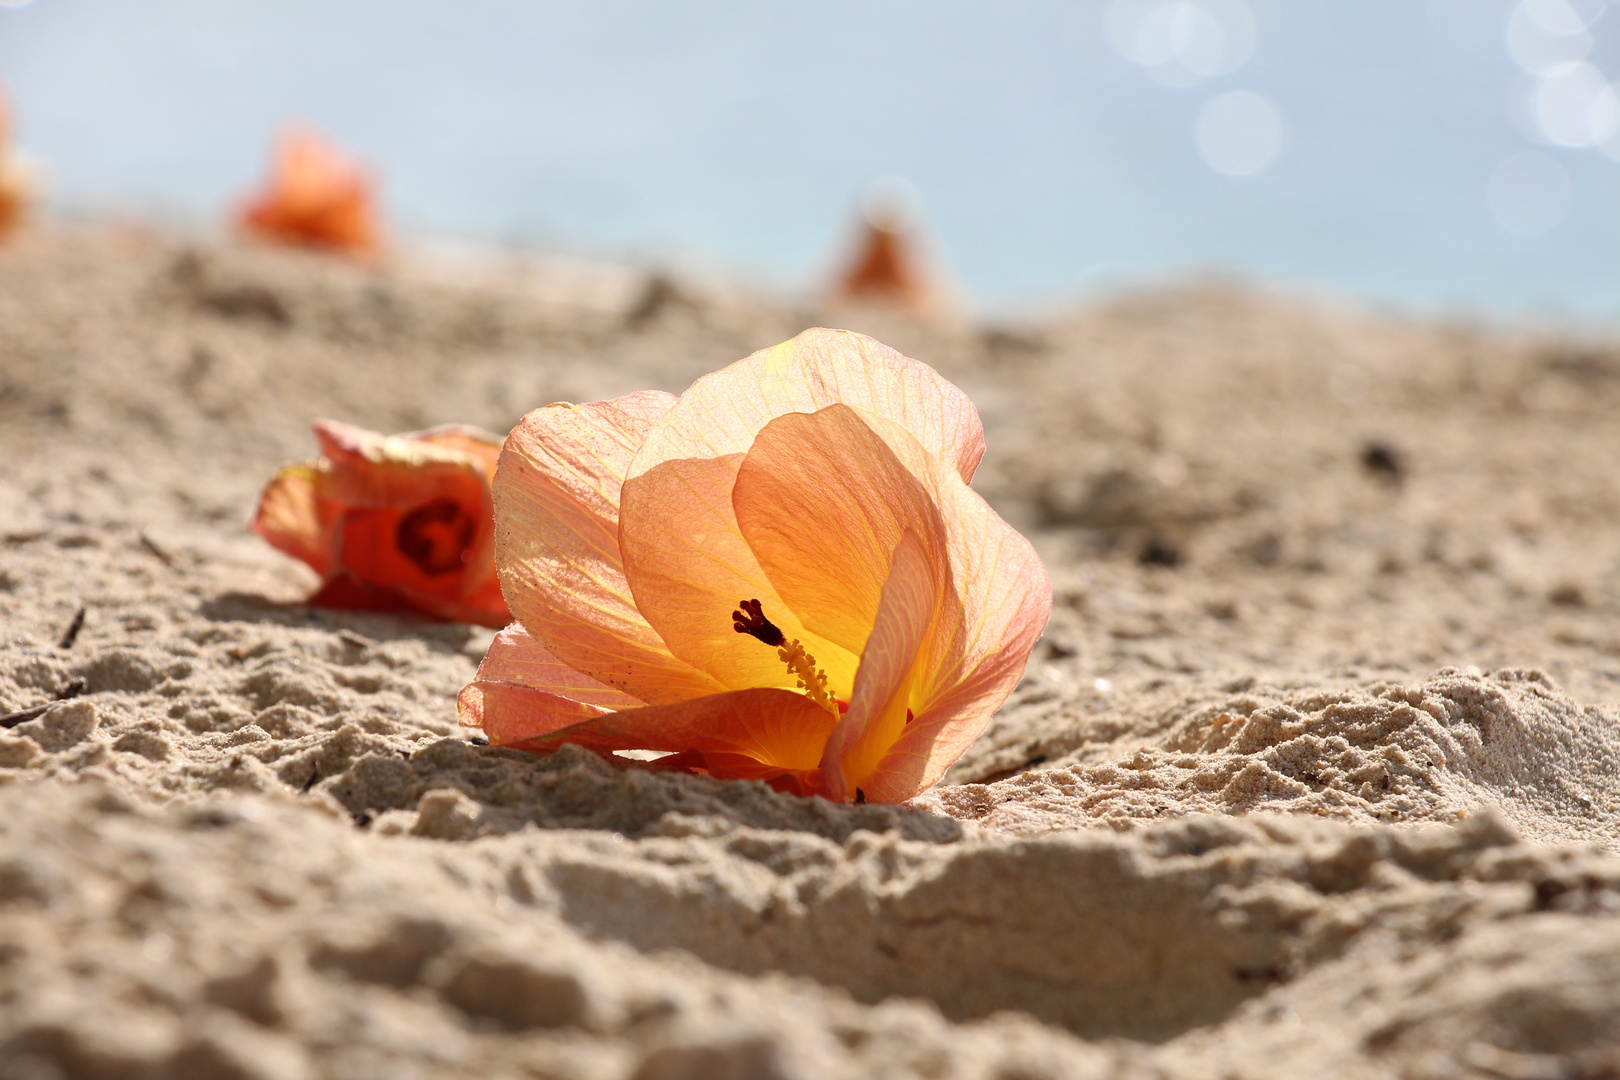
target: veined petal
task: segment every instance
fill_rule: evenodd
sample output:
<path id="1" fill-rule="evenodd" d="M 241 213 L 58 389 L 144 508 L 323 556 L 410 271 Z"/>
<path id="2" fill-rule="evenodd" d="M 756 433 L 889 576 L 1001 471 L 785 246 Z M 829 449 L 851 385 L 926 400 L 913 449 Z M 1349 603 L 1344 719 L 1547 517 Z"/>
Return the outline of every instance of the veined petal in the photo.
<path id="1" fill-rule="evenodd" d="M 879 608 L 862 656 L 847 712 L 828 742 L 822 765 L 828 788 L 845 798 L 854 798 L 858 790 L 872 801 L 880 801 L 864 786 L 906 727 L 911 688 L 919 655 L 935 620 L 936 600 L 934 569 L 916 534 L 908 529 L 892 553 L 890 572 L 882 587 Z"/>
<path id="2" fill-rule="evenodd" d="M 475 676 L 475 682 L 502 682 L 519 684 L 562 697 L 606 709 L 632 709 L 642 707 L 645 702 L 597 680 L 567 665 L 536 639 L 520 623 L 513 623 L 496 634 Z"/>
<path id="3" fill-rule="evenodd" d="M 1030 652 L 1044 629 L 1051 610 L 1051 585 L 1037 554 L 1026 539 L 1001 520 L 987 504 L 946 469 L 936 474 L 935 492 L 948 524 L 953 581 L 963 603 L 960 626 L 943 651 L 941 637 L 931 641 L 928 662 L 920 666 L 912 693 L 916 715 L 862 785 L 869 801 L 900 802 L 932 786 L 983 730 L 1021 677 Z"/>
<path id="4" fill-rule="evenodd" d="M 320 468 L 314 462 L 284 466 L 265 488 L 250 528 L 274 547 L 306 563 L 322 578 L 329 576 L 337 566 L 337 543 L 336 526 L 338 507 L 319 498 Z"/>
<path id="5" fill-rule="evenodd" d="M 873 627 L 896 547 L 910 533 L 912 550 L 927 564 L 927 581 L 941 584 L 940 597 L 930 596 L 927 611 L 952 602 L 945 524 L 922 478 L 934 470 L 934 463 L 905 430 L 888 424 L 891 439 L 912 442 L 908 466 L 855 410 L 840 403 L 813 413 L 792 413 L 774 419 L 762 429 L 738 472 L 731 498 L 738 525 L 756 560 L 785 603 L 807 628 L 860 656 Z"/>
<path id="6" fill-rule="evenodd" d="M 457 699 L 458 712 L 464 725 L 481 728 L 493 746 L 516 746 L 527 749 L 532 741 L 543 740 L 548 734 L 604 714 L 602 708 L 514 683 L 476 681 L 463 688 Z"/>
<path id="7" fill-rule="evenodd" d="M 544 752 L 568 742 L 603 753 L 618 750 L 693 751 L 707 755 L 740 755 L 778 772 L 803 772 L 817 768 L 828 735 L 837 723 L 831 714 L 798 692 L 774 688 L 754 688 L 691 699 L 674 703 L 608 713 L 539 735 L 504 743 L 519 749 Z"/>
<path id="8" fill-rule="evenodd" d="M 506 745 L 544 736 L 556 730 L 600 715 L 614 708 L 638 708 L 644 703 L 566 666 L 532 637 L 516 622 L 496 635 L 473 681 L 458 694 L 458 711 L 463 725 L 483 728 L 493 745 Z"/>
<path id="9" fill-rule="evenodd" d="M 650 391 L 586 405 L 555 404 L 529 413 L 508 437 L 494 481 L 496 561 L 505 595 L 515 617 L 564 663 L 652 704 L 714 694 L 724 686 L 674 655 L 634 603 L 620 551 L 620 490 L 626 470 L 651 427 L 675 403 L 672 395 Z M 729 606 L 719 617 L 729 631 Z"/>
<path id="10" fill-rule="evenodd" d="M 935 458 L 952 464 L 965 481 L 970 479 L 984 451 L 983 430 L 975 408 L 965 394 L 929 367 L 861 334 L 814 327 L 781 344 L 763 350 L 694 382 L 646 440 L 628 474 L 631 479 L 670 459 L 716 458 L 747 453 L 759 431 L 772 419 L 791 412 L 814 412 L 841 402 L 900 424 Z"/>

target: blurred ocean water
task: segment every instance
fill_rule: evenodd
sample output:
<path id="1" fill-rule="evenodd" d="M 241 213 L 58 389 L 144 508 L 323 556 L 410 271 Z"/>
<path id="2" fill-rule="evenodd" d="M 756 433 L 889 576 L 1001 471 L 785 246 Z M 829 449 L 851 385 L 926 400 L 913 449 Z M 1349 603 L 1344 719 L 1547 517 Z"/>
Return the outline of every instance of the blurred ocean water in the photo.
<path id="1" fill-rule="evenodd" d="M 390 220 L 403 236 L 439 234 L 654 261 L 691 260 L 770 288 L 813 289 L 846 247 L 861 191 L 885 176 L 907 182 L 954 277 L 984 311 L 1048 304 L 1125 282 L 1206 269 L 1228 270 L 1292 287 L 1338 291 L 1409 309 L 1453 308 L 1614 321 L 1620 306 L 1620 13 L 1604 0 L 788 0 L 257 0 L 0 0 L 0 78 L 21 118 L 21 144 L 47 163 L 55 206 L 71 212 L 148 212 L 213 222 L 261 175 L 271 135 L 286 120 L 306 120 L 351 148 L 381 173 Z"/>

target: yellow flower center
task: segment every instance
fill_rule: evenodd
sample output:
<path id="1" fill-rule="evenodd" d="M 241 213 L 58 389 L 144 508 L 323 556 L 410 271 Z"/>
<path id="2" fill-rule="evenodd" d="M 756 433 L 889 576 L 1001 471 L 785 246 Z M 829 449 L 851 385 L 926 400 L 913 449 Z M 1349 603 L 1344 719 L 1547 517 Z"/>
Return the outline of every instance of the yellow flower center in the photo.
<path id="1" fill-rule="evenodd" d="M 736 633 L 747 634 L 777 649 L 777 653 L 808 698 L 831 712 L 835 717 L 839 715 L 838 706 L 828 690 L 828 676 L 816 666 L 815 657 L 807 652 L 798 640 L 787 641 L 780 628 L 763 615 L 761 602 L 757 599 L 739 601 L 739 609 L 731 613 Z"/>

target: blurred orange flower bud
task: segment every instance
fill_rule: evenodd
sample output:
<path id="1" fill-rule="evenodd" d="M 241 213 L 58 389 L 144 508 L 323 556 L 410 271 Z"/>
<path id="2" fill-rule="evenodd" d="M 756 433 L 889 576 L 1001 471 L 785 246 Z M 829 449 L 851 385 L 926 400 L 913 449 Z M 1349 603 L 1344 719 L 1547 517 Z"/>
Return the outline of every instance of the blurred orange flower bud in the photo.
<path id="1" fill-rule="evenodd" d="M 9 106 L 4 94 L 0 92 L 0 239 L 15 230 L 22 222 L 28 203 L 33 199 L 34 191 L 31 173 L 21 155 L 10 144 L 11 128 Z"/>
<path id="2" fill-rule="evenodd" d="M 909 194 L 880 187 L 869 193 L 862 213 L 861 230 L 853 258 L 835 280 L 832 297 L 835 302 L 882 305 L 898 308 L 918 317 L 936 314 L 940 299 L 927 271 L 915 225 L 916 211 Z"/>
<path id="3" fill-rule="evenodd" d="M 307 601 L 314 606 L 376 611 L 412 610 L 438 618 L 502 628 L 511 620 L 493 566 L 493 517 L 490 486 L 500 448 L 497 437 L 465 426 L 447 426 L 391 437 L 325 419 L 312 424 L 323 455 L 317 461 L 284 466 L 265 488 L 250 528 L 276 548 L 305 562 L 324 579 L 321 588 Z"/>
<path id="4" fill-rule="evenodd" d="M 240 210 L 237 223 L 245 233 L 280 243 L 330 250 L 363 257 L 374 255 L 382 244 L 372 183 L 359 165 L 326 139 L 307 129 L 289 128 L 278 137 L 269 184 Z"/>

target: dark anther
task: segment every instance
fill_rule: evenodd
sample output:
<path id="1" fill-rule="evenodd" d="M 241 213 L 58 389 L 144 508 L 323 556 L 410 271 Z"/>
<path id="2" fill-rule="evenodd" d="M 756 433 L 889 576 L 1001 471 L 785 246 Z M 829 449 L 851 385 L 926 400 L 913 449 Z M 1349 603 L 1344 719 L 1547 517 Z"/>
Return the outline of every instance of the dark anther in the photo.
<path id="1" fill-rule="evenodd" d="M 763 615 L 761 602 L 757 599 L 739 601 L 739 610 L 733 612 L 734 630 L 738 633 L 751 635 L 770 647 L 780 647 L 787 641 L 781 630 Z"/>
<path id="2" fill-rule="evenodd" d="M 451 499 L 441 498 L 422 504 L 401 518 L 396 529 L 396 546 L 403 555 L 430 577 L 461 570 L 472 544 L 476 528 L 476 521 Z"/>

